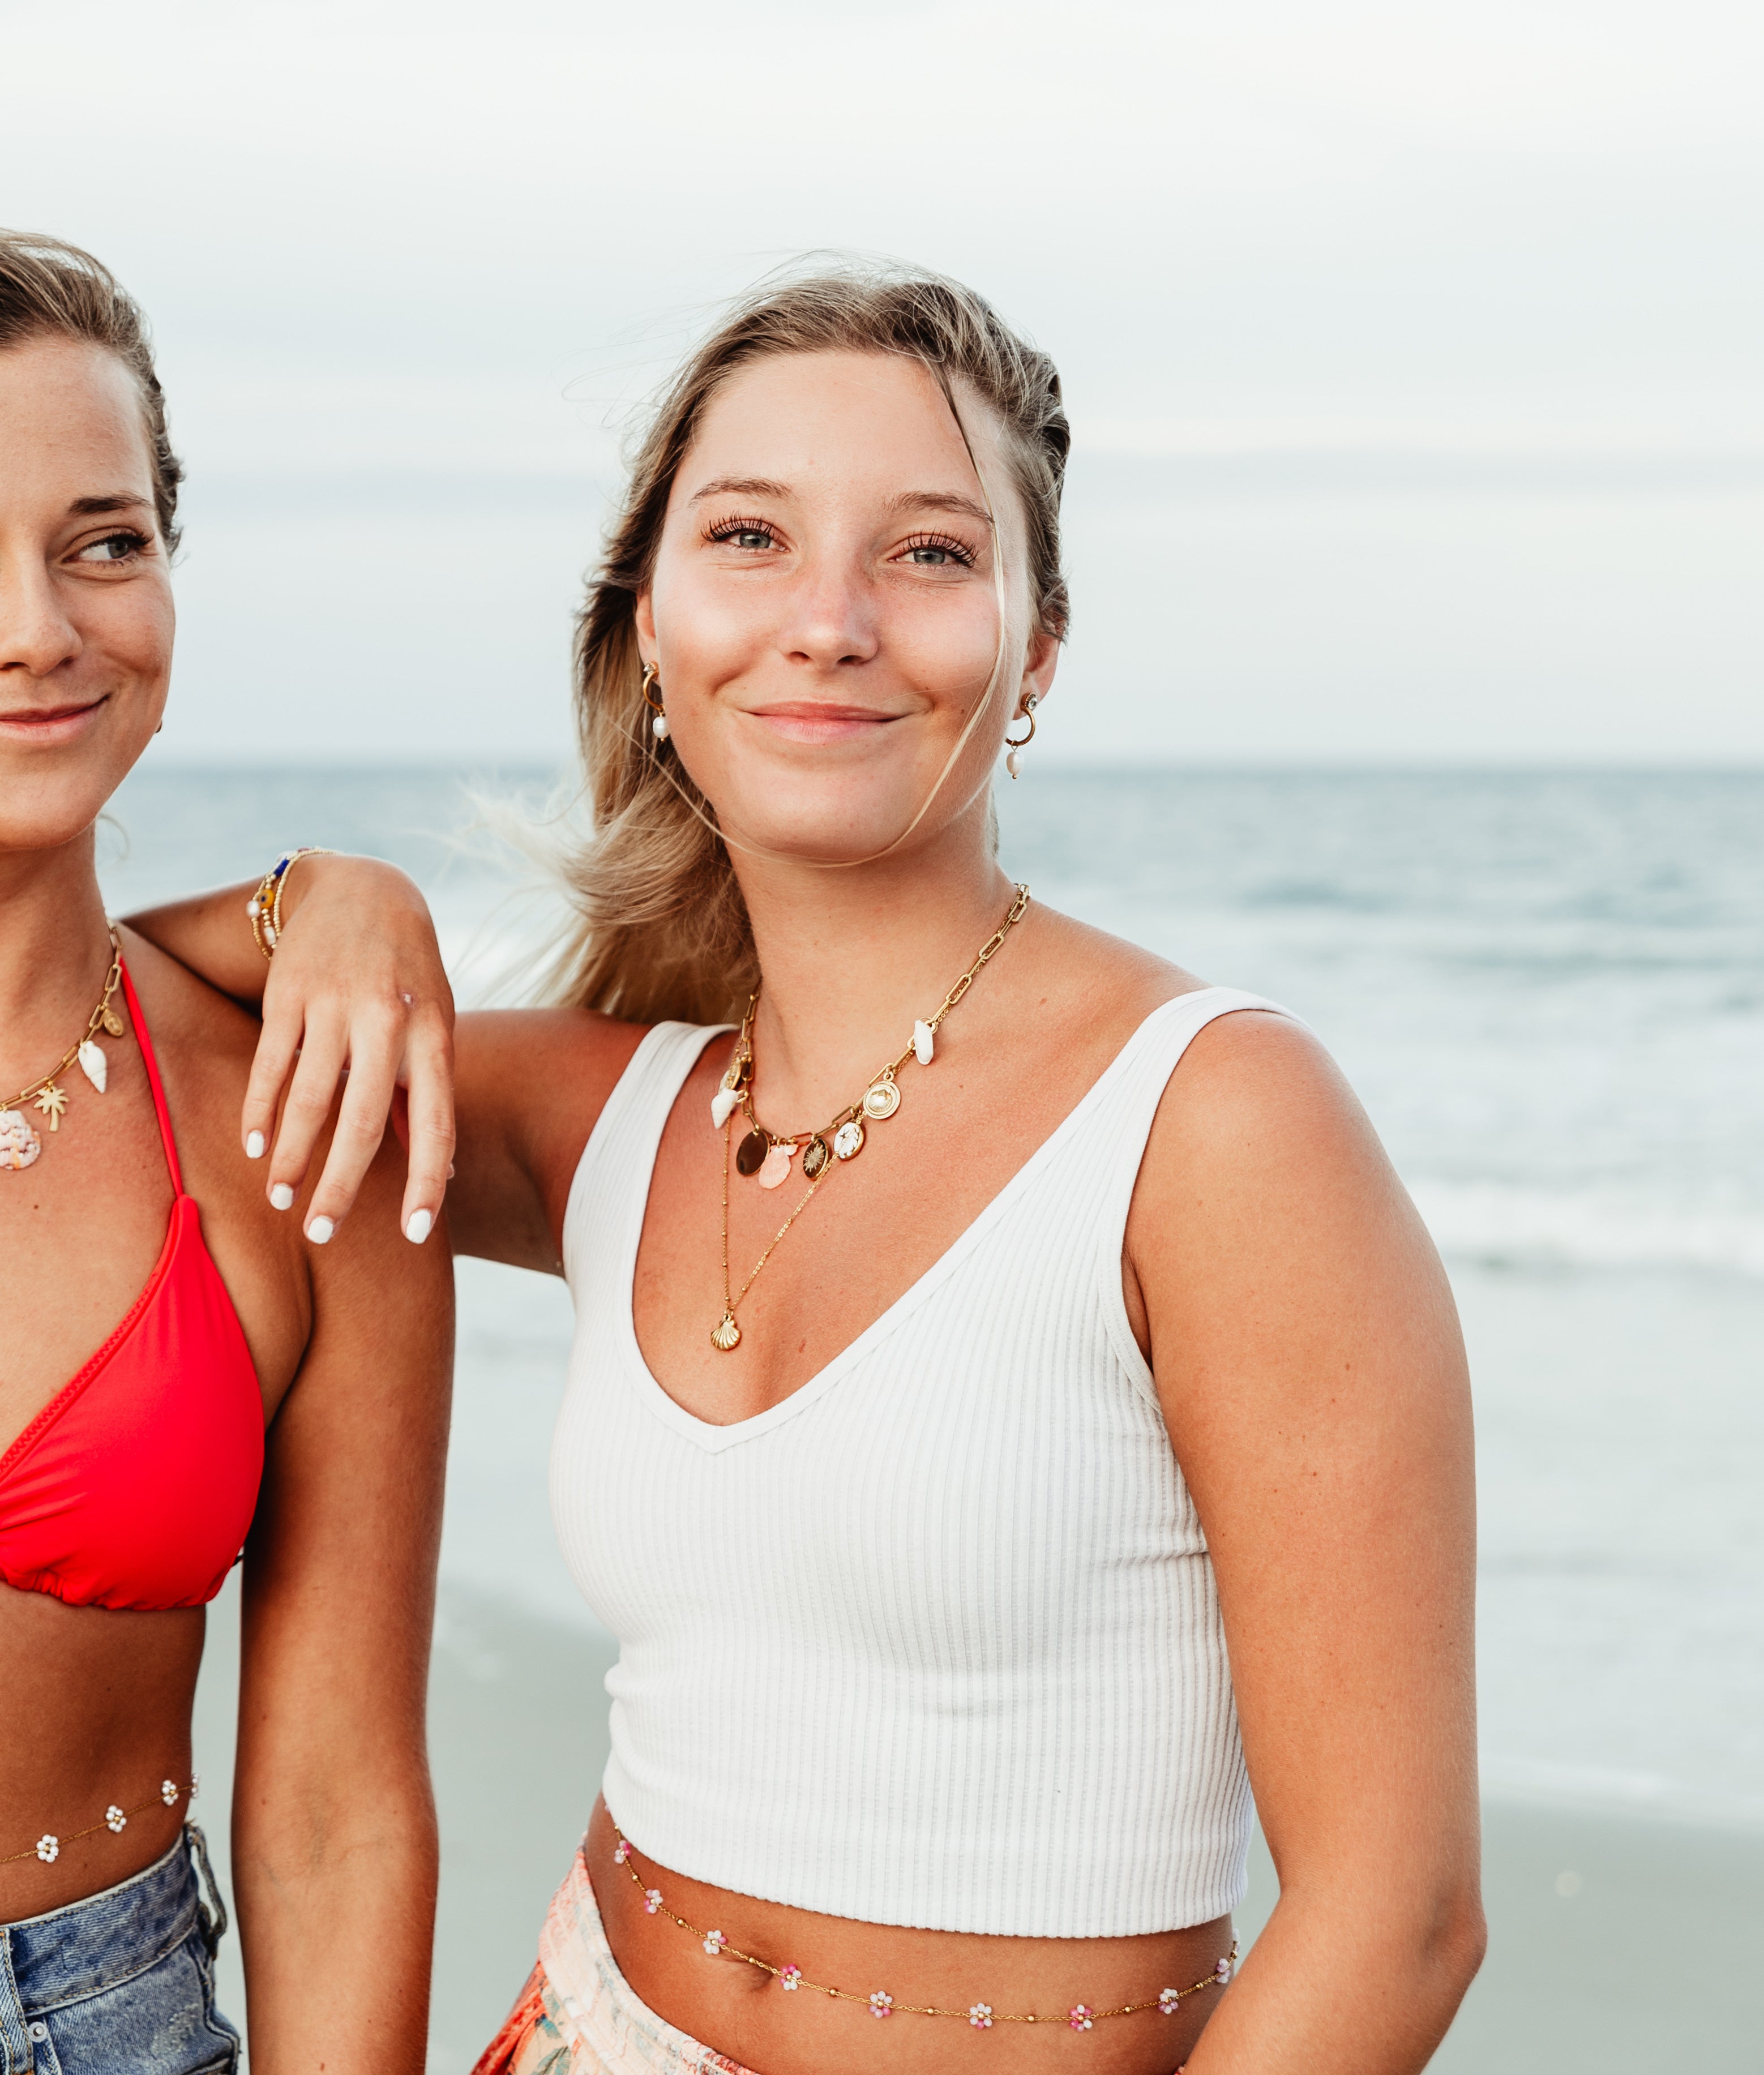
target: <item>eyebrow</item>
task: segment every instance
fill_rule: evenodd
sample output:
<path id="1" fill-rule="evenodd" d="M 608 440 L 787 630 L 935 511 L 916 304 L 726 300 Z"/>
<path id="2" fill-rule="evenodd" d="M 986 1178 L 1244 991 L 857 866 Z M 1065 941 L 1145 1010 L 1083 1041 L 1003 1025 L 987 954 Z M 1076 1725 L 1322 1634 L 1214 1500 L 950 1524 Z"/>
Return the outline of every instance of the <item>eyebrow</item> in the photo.
<path id="1" fill-rule="evenodd" d="M 73 501 L 68 507 L 69 515 L 76 516 L 99 516 L 121 512 L 151 509 L 148 501 L 141 496 L 130 493 L 118 493 L 111 495 L 81 498 Z"/>
<path id="2" fill-rule="evenodd" d="M 992 517 L 984 507 L 959 493 L 925 491 L 901 492 L 888 500 L 888 509 L 897 513 L 912 511 L 939 511 L 969 518 L 991 529 Z M 785 499 L 793 495 L 789 485 L 768 478 L 727 476 L 712 479 L 695 493 L 688 503 L 694 505 L 722 496 L 735 495 Z"/>

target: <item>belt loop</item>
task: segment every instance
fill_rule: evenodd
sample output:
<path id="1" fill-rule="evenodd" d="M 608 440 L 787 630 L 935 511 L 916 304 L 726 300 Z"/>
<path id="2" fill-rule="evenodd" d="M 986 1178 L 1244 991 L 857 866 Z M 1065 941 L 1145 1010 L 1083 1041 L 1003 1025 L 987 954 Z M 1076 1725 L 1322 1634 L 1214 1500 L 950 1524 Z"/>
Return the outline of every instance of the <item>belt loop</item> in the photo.
<path id="1" fill-rule="evenodd" d="M 0 2045 L 5 2050 L 4 2075 L 27 2075 L 34 2065 L 35 2052 L 26 2026 L 23 2010 L 14 1975 L 10 1927 L 0 1926 Z"/>
<path id="2" fill-rule="evenodd" d="M 212 1958 L 229 1927 L 230 1918 L 209 1858 L 205 1834 L 198 1824 L 188 1821 L 184 1827 L 186 1843 L 213 1903 L 213 1913 L 198 1896 L 198 1916 L 205 1944 Z"/>

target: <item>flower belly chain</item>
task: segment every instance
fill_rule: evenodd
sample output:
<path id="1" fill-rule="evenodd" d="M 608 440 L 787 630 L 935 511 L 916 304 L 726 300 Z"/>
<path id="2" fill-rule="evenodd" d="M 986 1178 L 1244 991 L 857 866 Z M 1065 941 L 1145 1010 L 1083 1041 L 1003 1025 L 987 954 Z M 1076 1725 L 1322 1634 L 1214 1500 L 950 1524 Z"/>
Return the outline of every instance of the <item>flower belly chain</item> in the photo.
<path id="1" fill-rule="evenodd" d="M 130 1818 L 160 1804 L 171 1808 L 187 1795 L 193 1801 L 198 1791 L 198 1779 L 193 1774 L 187 1787 L 168 1778 L 162 1781 L 155 1795 L 126 1809 L 114 1802 L 107 1808 L 103 1820 L 62 1837 L 47 1832 L 31 1847 L 0 1858 L 0 1866 L 34 1858 L 45 1864 L 52 1864 L 60 1855 L 61 1846 L 106 1831 L 118 1835 L 126 1827 Z"/>
<path id="2" fill-rule="evenodd" d="M 1028 884 L 1017 884 L 1012 904 L 1002 922 L 930 1018 L 916 1021 L 908 1046 L 872 1077 L 862 1095 L 801 1145 L 801 1172 L 810 1187 L 774 1236 L 739 1291 L 731 1294 L 728 1237 L 728 1178 L 734 1114 L 739 1108 L 749 1128 L 734 1149 L 734 1166 L 743 1178 L 756 1177 L 763 1188 L 775 1188 L 786 1180 L 803 1134 L 776 1135 L 759 1122 L 752 1104 L 752 1029 L 759 993 L 750 997 L 733 1058 L 710 1106 L 714 1128 L 724 1134 L 722 1237 L 724 1303 L 723 1315 L 709 1337 L 718 1352 L 731 1352 L 742 1340 L 735 1313 L 774 1251 L 831 1172 L 860 1153 L 866 1142 L 865 1124 L 886 1121 L 899 1109 L 902 1096 L 896 1078 L 910 1058 L 925 1068 L 933 1060 L 936 1031 L 1021 919 L 1030 899 Z"/>
<path id="3" fill-rule="evenodd" d="M 615 1823 L 615 1846 L 612 1856 L 641 1892 L 646 1912 L 663 1916 L 698 1940 L 708 1957 L 727 1956 L 773 1978 L 784 1991 L 808 1990 L 834 1999 L 866 2006 L 872 2017 L 881 2020 L 896 2014 L 965 2019 L 971 2027 L 979 2031 L 1007 2024 L 1063 2024 L 1075 2032 L 1090 2032 L 1099 2020 L 1153 2011 L 1173 2016 L 1186 2000 L 1210 1988 L 1224 1986 L 1229 1981 L 1240 1951 L 1236 1940 L 1208 1975 L 1185 1987 L 1166 1987 L 1150 2000 L 1110 2007 L 1097 2007 L 1079 2002 L 1063 2013 L 1005 2012 L 982 2000 L 964 2008 L 911 2005 L 898 2002 L 886 1990 L 865 1994 L 809 1981 L 797 1965 L 775 1964 L 733 1946 L 718 1929 L 702 1930 L 667 1906 L 659 1889 L 646 1883 L 635 1865 L 635 1849 Z"/>

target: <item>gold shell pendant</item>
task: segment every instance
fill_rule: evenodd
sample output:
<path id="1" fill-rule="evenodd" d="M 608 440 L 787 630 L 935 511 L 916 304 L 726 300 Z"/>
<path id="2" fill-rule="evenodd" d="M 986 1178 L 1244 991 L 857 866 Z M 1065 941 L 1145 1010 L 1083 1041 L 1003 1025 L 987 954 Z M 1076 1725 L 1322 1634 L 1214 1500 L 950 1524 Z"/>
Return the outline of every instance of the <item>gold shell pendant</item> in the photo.
<path id="1" fill-rule="evenodd" d="M 741 1332 L 732 1315 L 727 1312 L 721 1322 L 713 1331 L 710 1337 L 714 1348 L 719 1352 L 726 1352 L 733 1351 L 741 1340 Z"/>
<path id="2" fill-rule="evenodd" d="M 893 1115 L 901 1104 L 901 1091 L 892 1077 L 885 1076 L 871 1085 L 863 1098 L 862 1108 L 864 1115 L 872 1121 L 884 1120 Z"/>

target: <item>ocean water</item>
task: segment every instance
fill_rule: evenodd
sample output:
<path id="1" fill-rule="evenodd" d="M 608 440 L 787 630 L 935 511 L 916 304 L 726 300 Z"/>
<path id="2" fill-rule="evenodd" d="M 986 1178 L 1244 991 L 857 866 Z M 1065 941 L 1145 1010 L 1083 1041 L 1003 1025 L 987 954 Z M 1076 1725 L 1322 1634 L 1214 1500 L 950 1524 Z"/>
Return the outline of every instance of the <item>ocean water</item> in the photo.
<path id="1" fill-rule="evenodd" d="M 1444 1253 L 1466 1324 L 1476 1391 L 1482 1529 L 1480 1643 L 1484 1783 L 1495 1795 L 1646 1808 L 1732 1824 L 1764 1822 L 1764 773 L 1054 772 L 1034 768 L 1000 793 L 1004 864 L 1045 899 L 1221 980 L 1279 998 L 1315 1027 L 1353 1080 Z M 543 918 L 484 858 L 449 840 L 471 817 L 462 774 L 418 771 L 183 771 L 147 766 L 124 789 L 101 850 L 108 893 L 118 911 L 194 885 L 252 874 L 293 841 L 370 849 L 407 865 L 428 888 L 465 994 Z M 477 1263 L 462 1263 L 460 1378 L 443 1572 L 458 1586 L 579 1627 L 589 1623 L 550 1542 L 544 1457 L 561 1384 L 569 1314 L 561 1285 Z M 515 772 L 489 782 L 536 795 L 545 775 Z"/>

